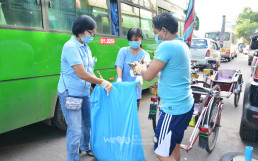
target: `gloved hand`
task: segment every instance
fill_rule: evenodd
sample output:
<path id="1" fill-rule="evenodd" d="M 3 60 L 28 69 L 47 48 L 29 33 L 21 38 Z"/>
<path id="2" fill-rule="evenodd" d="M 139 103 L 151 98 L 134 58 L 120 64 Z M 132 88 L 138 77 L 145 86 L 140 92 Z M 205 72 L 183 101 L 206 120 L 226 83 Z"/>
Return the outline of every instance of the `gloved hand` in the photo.
<path id="1" fill-rule="evenodd" d="M 122 82 L 122 78 L 117 78 L 117 81 L 115 82 Z"/>
<path id="2" fill-rule="evenodd" d="M 135 65 L 132 67 L 133 72 L 136 76 L 136 74 L 143 75 L 141 74 L 142 70 L 146 70 L 147 68 L 146 64 L 144 63 L 145 64 L 141 64 L 138 62 L 134 62 Z"/>
<path id="3" fill-rule="evenodd" d="M 143 84 L 143 80 L 142 76 L 137 75 L 139 76 L 137 76 L 135 81 L 137 82 L 141 82 L 137 84 L 137 87 L 140 86 L 144 85 Z"/>
<path id="4" fill-rule="evenodd" d="M 107 92 L 107 96 L 109 96 L 109 92 L 112 90 L 113 86 L 111 83 L 105 80 L 102 80 L 104 81 L 100 84 L 102 88 L 104 88 Z"/>

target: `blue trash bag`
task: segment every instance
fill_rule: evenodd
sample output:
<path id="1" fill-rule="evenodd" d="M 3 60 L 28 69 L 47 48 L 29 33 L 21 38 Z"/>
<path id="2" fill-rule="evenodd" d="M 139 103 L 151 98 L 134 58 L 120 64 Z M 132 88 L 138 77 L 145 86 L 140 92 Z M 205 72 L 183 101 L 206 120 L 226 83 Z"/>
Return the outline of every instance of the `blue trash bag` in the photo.
<path id="1" fill-rule="evenodd" d="M 118 82 L 113 84 L 113 88 L 107 97 L 107 92 L 100 86 L 96 86 L 94 90 L 91 95 L 92 104 L 91 113 L 91 149 L 98 161 L 145 161 L 139 122 L 138 115 L 137 107 L 136 90 L 136 82 Z"/>

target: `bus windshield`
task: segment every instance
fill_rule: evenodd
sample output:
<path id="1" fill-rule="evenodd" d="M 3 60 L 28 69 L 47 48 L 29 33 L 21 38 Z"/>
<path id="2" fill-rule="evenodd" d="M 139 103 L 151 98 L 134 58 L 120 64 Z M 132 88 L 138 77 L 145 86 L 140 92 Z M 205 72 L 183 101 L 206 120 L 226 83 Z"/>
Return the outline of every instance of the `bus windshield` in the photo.
<path id="1" fill-rule="evenodd" d="M 215 40 L 215 41 L 219 41 L 220 39 L 220 32 L 210 32 L 212 33 L 207 33 L 205 34 L 205 38 L 209 38 Z M 225 33 L 224 41 L 229 41 L 230 39 L 230 33 L 226 32 Z"/>

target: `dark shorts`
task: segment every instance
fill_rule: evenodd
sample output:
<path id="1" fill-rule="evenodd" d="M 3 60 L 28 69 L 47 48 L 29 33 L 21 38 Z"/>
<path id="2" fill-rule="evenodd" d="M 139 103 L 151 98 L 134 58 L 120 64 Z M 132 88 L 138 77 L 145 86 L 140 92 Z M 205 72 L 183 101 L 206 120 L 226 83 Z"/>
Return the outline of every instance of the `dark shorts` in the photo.
<path id="1" fill-rule="evenodd" d="M 154 141 L 154 152 L 159 155 L 165 157 L 169 157 L 172 153 L 176 145 L 177 144 L 181 144 L 184 134 L 184 132 L 187 128 L 192 117 L 193 111 L 193 106 L 192 109 L 188 112 L 184 114 L 178 115 L 167 114 L 161 110 L 160 112 L 160 116 L 158 122 L 155 132 Z"/>

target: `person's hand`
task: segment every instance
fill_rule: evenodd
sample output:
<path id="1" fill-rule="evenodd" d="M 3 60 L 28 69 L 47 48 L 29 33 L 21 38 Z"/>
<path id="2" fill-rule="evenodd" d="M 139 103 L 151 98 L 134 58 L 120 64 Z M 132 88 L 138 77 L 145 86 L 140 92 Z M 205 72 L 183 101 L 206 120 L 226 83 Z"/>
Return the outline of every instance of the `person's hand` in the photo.
<path id="1" fill-rule="evenodd" d="M 147 67 L 145 63 L 143 64 L 138 63 L 140 62 L 134 62 L 135 66 L 132 67 L 132 70 L 135 75 L 137 74 L 142 75 L 142 71 L 147 69 Z"/>
<path id="2" fill-rule="evenodd" d="M 143 84 L 143 80 L 142 76 L 137 76 L 135 81 L 137 82 L 141 82 L 139 83 L 137 83 L 137 87 L 140 86 L 144 85 Z"/>
<path id="3" fill-rule="evenodd" d="M 117 78 L 117 81 L 115 82 L 122 82 L 122 78 Z"/>
<path id="4" fill-rule="evenodd" d="M 109 96 L 109 92 L 112 90 L 113 86 L 111 83 L 105 80 L 102 80 L 104 81 L 100 84 L 102 88 L 104 88 L 107 92 L 107 96 Z"/>

